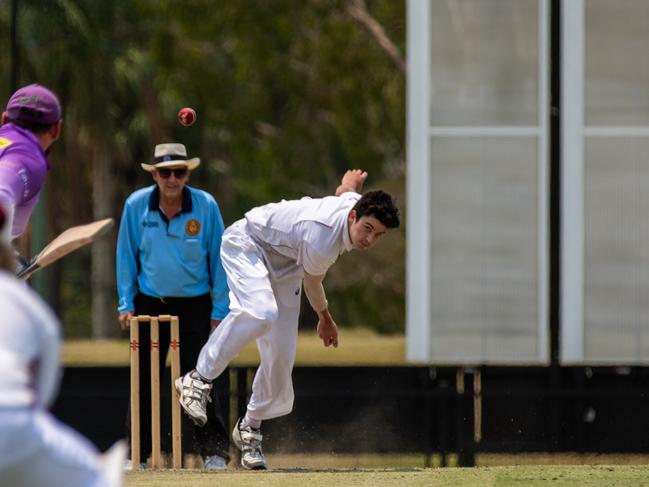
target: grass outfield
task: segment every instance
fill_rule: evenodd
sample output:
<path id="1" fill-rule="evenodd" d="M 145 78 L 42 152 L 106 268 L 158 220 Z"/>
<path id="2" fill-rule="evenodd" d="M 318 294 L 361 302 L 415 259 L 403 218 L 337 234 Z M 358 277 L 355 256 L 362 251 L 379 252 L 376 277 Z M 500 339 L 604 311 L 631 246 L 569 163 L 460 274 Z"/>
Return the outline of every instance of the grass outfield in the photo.
<path id="1" fill-rule="evenodd" d="M 325 348 L 314 333 L 301 333 L 298 338 L 296 366 L 312 365 L 357 366 L 369 365 L 392 366 L 407 365 L 405 358 L 405 339 L 404 335 L 383 336 L 367 330 L 351 329 L 341 329 L 340 334 L 339 345 L 337 349 L 330 347 Z M 63 362 L 65 366 L 128 366 L 128 340 L 66 340 L 63 349 Z M 258 355 L 255 344 L 251 342 L 231 364 L 238 366 L 249 366 L 258 364 Z"/>
<path id="2" fill-rule="evenodd" d="M 213 473 L 193 471 L 128 472 L 126 476 L 126 487 L 203 487 L 207 486 L 230 487 L 250 487 L 254 486 L 275 487 L 375 486 L 388 487 L 514 487 L 599 487 L 622 486 L 649 486 L 649 466 L 628 465 L 620 466 L 580 466 L 548 465 L 522 466 L 429 469 L 361 470 L 272 470 L 265 472 L 251 472 L 233 471 Z"/>

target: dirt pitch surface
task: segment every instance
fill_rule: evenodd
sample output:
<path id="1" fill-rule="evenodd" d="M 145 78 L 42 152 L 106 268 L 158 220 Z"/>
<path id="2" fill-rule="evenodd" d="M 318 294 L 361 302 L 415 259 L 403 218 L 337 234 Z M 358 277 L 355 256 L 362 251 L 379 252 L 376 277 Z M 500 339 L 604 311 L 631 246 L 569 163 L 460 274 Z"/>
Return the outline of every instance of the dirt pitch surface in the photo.
<path id="1" fill-rule="evenodd" d="M 259 472 L 228 471 L 223 472 L 179 471 L 147 471 L 126 473 L 126 487 L 251 487 L 255 486 L 272 487 L 344 487 L 348 486 L 415 487 L 547 487 L 599 487 L 622 486 L 649 486 L 649 466 L 627 465 L 565 466 L 542 465 L 497 467 L 418 469 L 393 469 L 387 470 L 371 469 L 281 469 Z"/>

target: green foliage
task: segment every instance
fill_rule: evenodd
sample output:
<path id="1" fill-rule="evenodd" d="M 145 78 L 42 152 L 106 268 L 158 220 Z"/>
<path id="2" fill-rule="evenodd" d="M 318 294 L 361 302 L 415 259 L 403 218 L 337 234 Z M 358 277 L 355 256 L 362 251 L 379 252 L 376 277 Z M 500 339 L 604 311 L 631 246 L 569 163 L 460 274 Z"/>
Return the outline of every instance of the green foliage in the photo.
<path id="1" fill-rule="evenodd" d="M 93 216 L 93 166 L 99 154 L 110 153 L 112 199 L 111 215 L 118 219 L 125 196 L 152 180 L 138 165 L 150 159 L 154 143 L 175 140 L 186 144 L 191 155 L 200 155 L 203 164 L 192 176 L 192 184 L 214 193 L 228 225 L 256 205 L 285 198 L 330 195 L 346 168 L 362 167 L 370 173 L 369 185 L 388 187 L 403 201 L 405 114 L 405 76 L 372 37 L 348 14 L 345 0 L 275 0 L 271 1 L 143 0 L 97 2 L 93 0 L 61 0 L 54 2 L 23 0 L 19 3 L 20 83 L 39 81 L 58 91 L 64 106 L 64 138 L 52 155 L 54 169 L 49 180 L 51 235 Z M 366 256 L 356 252 L 342 258 L 327 280 L 332 306 L 341 324 L 372 327 L 385 332 L 403 331 L 404 316 L 404 232 L 400 231 Z M 405 50 L 405 1 L 375 0 L 366 2 L 368 10 L 403 54 Z M 199 121 L 190 128 L 176 123 L 176 113 L 182 105 L 196 108 Z M 70 298 L 64 294 L 60 312 L 67 316 L 70 308 L 88 306 Z M 0 89 L 8 95 L 9 63 L 0 66 Z M 0 27 L 9 32 L 9 8 L 0 9 Z M 65 269 L 64 278 L 80 272 Z M 0 39 L 0 47 L 9 46 L 6 38 Z M 90 288 L 88 273 L 83 290 Z"/>
<path id="2" fill-rule="evenodd" d="M 83 337 L 88 335 L 88 325 L 91 321 L 91 297 L 88 291 L 88 273 L 87 271 L 90 267 L 90 256 L 88 251 L 82 251 L 69 257 L 70 262 L 66 262 L 65 265 L 60 265 L 63 269 L 63 275 L 61 281 L 60 293 L 62 302 L 65 303 L 60 318 L 64 325 L 65 335 L 67 338 L 78 337 Z"/>

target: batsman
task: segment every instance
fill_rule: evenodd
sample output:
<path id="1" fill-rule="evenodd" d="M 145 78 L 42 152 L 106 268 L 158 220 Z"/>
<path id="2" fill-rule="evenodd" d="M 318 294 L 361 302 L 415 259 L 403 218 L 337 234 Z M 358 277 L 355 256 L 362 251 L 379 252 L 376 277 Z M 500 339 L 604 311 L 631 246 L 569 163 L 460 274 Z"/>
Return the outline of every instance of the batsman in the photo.
<path id="1" fill-rule="evenodd" d="M 355 168 L 346 172 L 333 196 L 316 199 L 308 198 L 269 204 L 252 209 L 225 231 L 222 238 L 221 259 L 230 291 L 230 312 L 212 334 L 200 353 L 194 370 L 177 379 L 175 384 L 182 407 L 197 425 L 204 425 L 207 421 L 206 409 L 212 383 L 247 343 L 256 340 L 260 358 L 245 416 L 239 419 L 232 434 L 234 443 L 242 451 L 241 464 L 245 469 L 266 469 L 267 465 L 262 449 L 261 421 L 290 414 L 293 406 L 294 394 L 291 375 L 295 357 L 301 292 L 302 286 L 309 302 L 318 315 L 317 333 L 326 347 L 338 345 L 338 329 L 330 312 L 322 283 L 327 271 L 340 255 L 353 249 L 366 250 L 372 247 L 391 229 L 399 227 L 399 213 L 390 195 L 380 190 L 360 194 L 368 173 Z"/>
<path id="2" fill-rule="evenodd" d="M 49 153 L 53 146 L 60 136 L 62 124 L 60 103 L 56 95 L 46 87 L 36 84 L 32 84 L 19 89 L 11 96 L 1 117 L 0 138 L 0 204 L 6 215 L 8 227 L 5 231 L 12 240 L 21 236 L 27 227 L 33 210 L 37 203 L 47 174 L 50 168 Z"/>

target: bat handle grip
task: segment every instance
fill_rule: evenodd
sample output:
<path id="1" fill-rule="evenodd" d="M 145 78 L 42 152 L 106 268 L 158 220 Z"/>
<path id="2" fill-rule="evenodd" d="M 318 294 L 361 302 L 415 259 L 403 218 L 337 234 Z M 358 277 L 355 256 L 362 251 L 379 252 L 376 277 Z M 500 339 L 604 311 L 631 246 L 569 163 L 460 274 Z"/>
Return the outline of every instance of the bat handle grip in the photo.
<path id="1" fill-rule="evenodd" d="M 19 267 L 16 273 L 16 278 L 24 278 L 24 279 L 28 278 L 31 273 L 33 269 L 33 261 L 27 261 L 23 256 L 16 252 L 16 259 Z"/>

